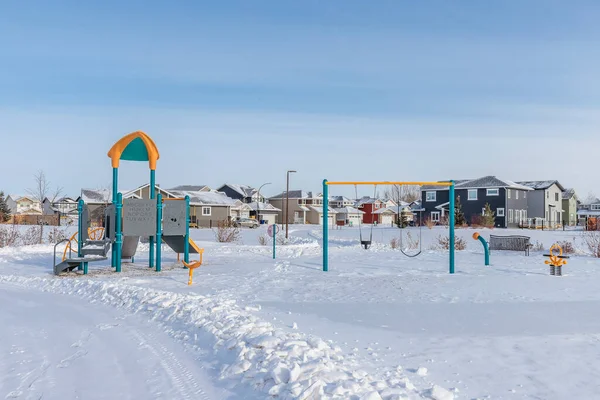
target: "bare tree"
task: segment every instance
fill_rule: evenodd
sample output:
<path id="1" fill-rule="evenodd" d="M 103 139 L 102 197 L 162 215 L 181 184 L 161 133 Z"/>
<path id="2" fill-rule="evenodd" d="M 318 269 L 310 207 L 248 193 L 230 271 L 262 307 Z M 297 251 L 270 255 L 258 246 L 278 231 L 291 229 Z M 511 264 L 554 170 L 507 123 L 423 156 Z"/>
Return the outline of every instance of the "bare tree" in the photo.
<path id="1" fill-rule="evenodd" d="M 583 201 L 584 204 L 589 204 L 593 203 L 596 199 L 597 198 L 593 192 L 589 192 L 587 196 Z"/>
<path id="2" fill-rule="evenodd" d="M 401 202 L 410 203 L 419 199 L 421 195 L 419 186 L 410 185 L 389 185 L 384 192 L 384 198 L 391 200 L 399 206 Z M 401 216 L 399 212 L 396 216 L 396 224 L 401 227 Z"/>
<path id="3" fill-rule="evenodd" d="M 53 191 L 51 188 L 51 184 L 47 179 L 43 170 L 39 170 L 34 176 L 35 186 L 27 190 L 28 194 L 38 203 L 40 211 L 42 212 L 42 218 L 38 218 L 38 224 L 40 225 L 39 234 L 39 244 L 42 243 L 44 235 L 43 235 L 45 220 L 43 214 L 43 203 L 45 199 L 49 200 L 51 204 L 55 202 L 62 192 L 62 188 L 57 186 Z"/>

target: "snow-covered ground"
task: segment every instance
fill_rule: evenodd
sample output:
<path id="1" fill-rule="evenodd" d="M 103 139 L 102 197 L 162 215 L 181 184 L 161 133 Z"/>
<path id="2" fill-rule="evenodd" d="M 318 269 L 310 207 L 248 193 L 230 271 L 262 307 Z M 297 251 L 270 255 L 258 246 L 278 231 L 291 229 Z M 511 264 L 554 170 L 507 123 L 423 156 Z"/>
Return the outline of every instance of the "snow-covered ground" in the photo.
<path id="1" fill-rule="evenodd" d="M 494 234 L 527 234 L 546 249 L 556 241 L 569 240 L 577 250 L 563 269 L 563 277 L 550 277 L 541 251 L 533 251 L 529 257 L 517 252 L 492 252 L 490 267 L 484 267 L 481 243 L 472 239 L 473 229 L 456 230 L 467 243 L 467 250 L 456 252 L 456 274 L 448 275 L 448 251 L 434 249 L 437 237 L 448 232 L 442 228 L 422 229 L 423 254 L 413 259 L 390 247 L 391 238 L 400 236 L 399 229 L 376 227 L 373 232 L 374 245 L 368 251 L 359 248 L 357 227 L 330 231 L 330 272 L 321 272 L 321 230 L 314 226 L 290 226 L 290 244 L 277 247 L 277 260 L 271 258 L 271 247 L 259 245 L 258 237 L 267 229 L 244 230 L 240 244 L 217 244 L 211 230 L 192 230 L 193 239 L 205 249 L 204 266 L 194 272 L 194 286 L 187 286 L 187 270 L 175 265 L 176 255 L 163 246 L 164 272 L 158 273 L 146 269 L 147 249 L 136 256 L 136 266 L 124 265 L 124 273 L 116 274 L 106 267 L 91 266 L 89 275 L 52 276 L 52 245 L 0 249 L 0 321 L 0 397 L 24 399 L 118 398 L 215 399 L 245 398 L 436 399 L 586 399 L 600 397 L 600 322 L 595 317 L 600 301 L 596 283 L 600 275 L 600 260 L 589 257 L 580 232 L 495 230 Z M 418 239 L 419 229 L 404 230 Z M 486 239 L 492 231 L 483 230 Z"/>

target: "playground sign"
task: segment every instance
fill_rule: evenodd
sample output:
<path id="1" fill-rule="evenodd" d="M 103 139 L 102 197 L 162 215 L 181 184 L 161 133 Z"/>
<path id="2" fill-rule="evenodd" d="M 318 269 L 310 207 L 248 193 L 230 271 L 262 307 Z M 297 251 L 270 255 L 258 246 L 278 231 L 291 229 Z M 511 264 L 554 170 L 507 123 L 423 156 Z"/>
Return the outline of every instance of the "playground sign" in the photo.
<path id="1" fill-rule="evenodd" d="M 156 199 L 125 199 L 123 207 L 123 234 L 127 236 L 153 236 L 156 234 L 157 224 L 157 212 Z"/>
<path id="2" fill-rule="evenodd" d="M 268 230 L 267 232 L 269 237 L 273 237 L 278 234 L 280 229 L 278 225 L 272 224 L 274 225 L 269 225 Z"/>
<path id="3" fill-rule="evenodd" d="M 165 201 L 163 208 L 163 236 L 186 236 L 186 220 L 187 206 L 185 201 Z"/>

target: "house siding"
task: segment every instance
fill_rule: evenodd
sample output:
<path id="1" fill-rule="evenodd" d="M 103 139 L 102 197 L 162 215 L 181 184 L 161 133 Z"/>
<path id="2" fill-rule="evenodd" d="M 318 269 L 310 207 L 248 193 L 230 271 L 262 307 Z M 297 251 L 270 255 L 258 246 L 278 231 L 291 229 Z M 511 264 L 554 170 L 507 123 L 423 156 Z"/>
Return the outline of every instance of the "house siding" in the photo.
<path id="1" fill-rule="evenodd" d="M 577 224 L 577 201 L 574 195 L 569 199 L 564 199 L 562 202 L 562 206 L 564 211 L 563 215 L 563 219 L 564 223 L 570 226 L 573 226 Z"/>
<path id="2" fill-rule="evenodd" d="M 227 196 L 233 199 L 239 200 L 245 202 L 247 202 L 245 197 L 236 191 L 232 189 L 228 186 L 222 186 L 219 191 L 223 192 Z"/>
<path id="3" fill-rule="evenodd" d="M 528 218 L 539 218 L 546 219 L 545 212 L 546 208 L 545 195 L 545 190 L 534 190 L 529 192 L 527 196 Z"/>
<path id="4" fill-rule="evenodd" d="M 508 198 L 508 193 L 505 194 L 506 198 L 505 216 L 506 220 L 506 227 L 510 228 L 514 228 L 519 226 L 518 211 L 525 211 L 527 214 L 527 218 L 532 218 L 529 214 L 529 198 L 535 191 L 528 191 L 513 189 L 511 187 L 510 192 L 510 198 Z M 513 218 L 512 224 L 508 218 L 510 210 L 512 210 Z M 507 187 L 506 191 L 509 190 Z"/>

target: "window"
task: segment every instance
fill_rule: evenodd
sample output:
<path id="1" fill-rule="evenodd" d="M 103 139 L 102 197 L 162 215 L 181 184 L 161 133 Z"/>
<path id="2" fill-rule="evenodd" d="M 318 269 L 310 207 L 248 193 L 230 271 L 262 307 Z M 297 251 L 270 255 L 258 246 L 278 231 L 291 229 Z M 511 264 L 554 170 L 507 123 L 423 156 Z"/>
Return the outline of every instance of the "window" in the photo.
<path id="1" fill-rule="evenodd" d="M 511 190 L 509 189 L 507 189 L 507 198 L 510 199 L 511 197 Z"/>
<path id="2" fill-rule="evenodd" d="M 546 198 L 549 199 L 549 193 L 550 192 L 546 191 Z"/>
<path id="3" fill-rule="evenodd" d="M 497 188 L 493 188 L 495 189 L 487 189 L 486 194 L 488 196 L 498 196 L 499 194 L 499 189 Z"/>
<path id="4" fill-rule="evenodd" d="M 592 204 L 590 208 L 592 210 L 600 210 L 600 204 Z"/>
<path id="5" fill-rule="evenodd" d="M 497 212 L 496 213 L 498 217 L 504 217 L 505 215 L 505 209 L 503 208 L 497 208 Z"/>
<path id="6" fill-rule="evenodd" d="M 517 190 L 515 190 L 515 198 L 518 199 L 519 199 L 519 191 Z"/>
<path id="7" fill-rule="evenodd" d="M 202 207 L 202 215 L 205 216 L 211 216 L 211 207 Z"/>
<path id="8" fill-rule="evenodd" d="M 526 199 L 527 197 L 527 193 L 525 190 L 523 193 L 523 198 Z"/>
<path id="9" fill-rule="evenodd" d="M 508 211 L 508 221 L 509 223 L 513 223 L 513 211 L 514 210 L 510 209 Z"/>
<path id="10" fill-rule="evenodd" d="M 558 201 L 559 199 L 559 194 L 557 193 L 555 193 L 555 201 Z"/>
<path id="11" fill-rule="evenodd" d="M 434 222 L 439 222 L 440 220 L 440 212 L 431 212 L 431 221 Z"/>
<path id="12" fill-rule="evenodd" d="M 298 199 L 298 204 L 300 205 L 304 205 L 306 204 L 306 200 L 304 199 Z"/>
<path id="13" fill-rule="evenodd" d="M 477 189 L 469 189 L 468 192 L 468 200 L 477 200 Z"/>
<path id="14" fill-rule="evenodd" d="M 429 202 L 435 202 L 436 200 L 436 192 L 434 191 L 429 191 L 431 192 L 426 192 L 426 201 Z"/>

